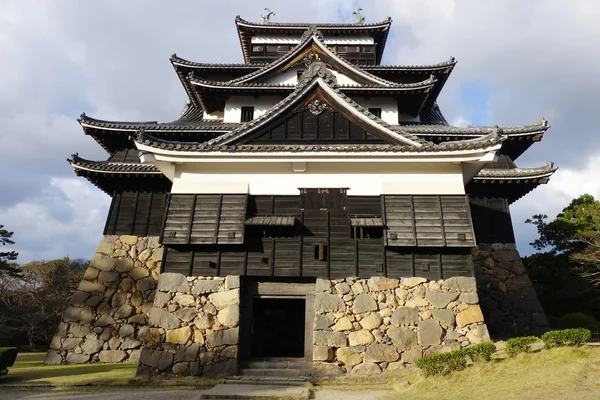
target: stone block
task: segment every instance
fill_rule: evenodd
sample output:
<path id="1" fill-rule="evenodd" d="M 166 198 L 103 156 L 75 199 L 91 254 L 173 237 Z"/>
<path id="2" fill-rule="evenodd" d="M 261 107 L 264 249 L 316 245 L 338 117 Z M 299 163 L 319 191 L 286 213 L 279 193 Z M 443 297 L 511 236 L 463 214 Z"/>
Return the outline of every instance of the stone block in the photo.
<path id="1" fill-rule="evenodd" d="M 349 333 L 348 338 L 350 346 L 366 346 L 372 344 L 375 340 L 374 336 L 367 330 L 364 329 L 359 331 Z M 341 345 L 337 347 L 342 347 Z"/>
<path id="2" fill-rule="evenodd" d="M 81 353 L 79 354 L 71 352 L 69 352 L 66 357 L 66 363 L 69 364 L 82 364 L 88 362 L 90 358 L 90 356 L 86 354 Z"/>
<path id="3" fill-rule="evenodd" d="M 160 308 L 164 308 L 168 303 L 170 301 L 171 301 L 172 296 L 170 293 L 162 292 L 158 291 L 155 296 L 154 303 L 153 302 L 154 307 Z"/>
<path id="4" fill-rule="evenodd" d="M 368 280 L 368 284 L 370 291 L 381 291 L 394 289 L 399 286 L 399 279 L 393 279 L 385 277 L 373 277 Z"/>
<path id="5" fill-rule="evenodd" d="M 361 319 L 359 323 L 361 327 L 365 329 L 372 330 L 380 327 L 383 321 L 383 319 L 379 313 L 374 312 Z"/>
<path id="6" fill-rule="evenodd" d="M 515 250 L 499 250 L 493 252 L 493 257 L 499 262 L 503 262 L 516 261 L 520 260 L 520 258 L 519 253 Z"/>
<path id="7" fill-rule="evenodd" d="M 218 312 L 217 316 L 217 320 L 224 326 L 232 328 L 239 325 L 240 316 L 239 309 L 239 305 L 236 304 L 223 309 Z"/>
<path id="8" fill-rule="evenodd" d="M 428 356 L 442 354 L 447 353 L 461 349 L 461 344 L 457 342 L 456 342 L 445 345 L 430 346 L 426 351 L 425 349 L 425 356 Z"/>
<path id="9" fill-rule="evenodd" d="M 337 293 L 343 295 L 348 294 L 351 290 L 350 286 L 345 282 L 342 282 L 335 285 L 335 289 Z"/>
<path id="10" fill-rule="evenodd" d="M 99 358 L 100 362 L 107 363 L 115 363 L 120 362 L 126 359 L 128 354 L 124 351 L 120 350 L 104 350 L 99 353 Z"/>
<path id="11" fill-rule="evenodd" d="M 71 299 L 69 304 L 74 306 L 78 306 L 83 304 L 90 296 L 90 293 L 85 292 L 81 291 L 76 291 L 73 295 Z"/>
<path id="12" fill-rule="evenodd" d="M 391 317 L 391 324 L 395 326 L 408 325 L 416 325 L 419 321 L 418 309 L 410 307 L 398 307 L 393 313 Z"/>
<path id="13" fill-rule="evenodd" d="M 62 345 L 62 349 L 67 350 L 71 350 L 78 346 L 81 342 L 82 344 L 83 339 L 79 338 L 67 338 L 63 340 Z"/>
<path id="14" fill-rule="evenodd" d="M 402 362 L 405 363 L 411 364 L 415 364 L 417 360 L 423 357 L 423 350 L 421 346 L 413 346 L 412 348 L 402 353 Z"/>
<path id="15" fill-rule="evenodd" d="M 61 348 L 61 344 L 62 340 L 61 336 L 55 335 L 52 339 L 49 346 L 52 349 L 58 350 Z"/>
<path id="16" fill-rule="evenodd" d="M 319 314 L 315 316 L 314 325 L 314 329 L 317 330 L 325 330 L 329 328 L 334 322 L 328 317 L 324 314 Z"/>
<path id="17" fill-rule="evenodd" d="M 412 278 L 402 278 L 401 280 L 401 284 L 409 288 L 412 288 L 428 281 L 424 278 L 414 277 L 410 277 Z"/>
<path id="18" fill-rule="evenodd" d="M 74 336 L 72 337 L 78 338 L 82 338 L 89 334 L 91 330 L 91 326 L 87 324 L 83 325 L 79 324 L 74 324 L 70 326 L 69 333 Z"/>
<path id="19" fill-rule="evenodd" d="M 230 275 L 226 277 L 225 282 L 225 290 L 230 290 L 240 288 L 240 276 L 236 275 Z"/>
<path id="20" fill-rule="evenodd" d="M 367 347 L 365 355 L 365 362 L 392 362 L 396 361 L 401 357 L 395 347 L 391 345 L 381 344 L 372 344 Z"/>
<path id="21" fill-rule="evenodd" d="M 452 277 L 443 282 L 443 287 L 453 291 L 470 292 L 476 291 L 476 282 L 475 278 L 469 277 Z"/>
<path id="22" fill-rule="evenodd" d="M 239 340 L 239 328 L 232 328 L 223 330 L 215 331 L 211 331 L 207 332 L 206 337 L 206 341 L 209 348 L 213 348 L 224 345 L 234 345 L 238 344 Z"/>
<path id="23" fill-rule="evenodd" d="M 192 293 L 196 295 L 215 293 L 220 289 L 221 283 L 220 281 L 212 280 L 198 280 L 192 289 Z"/>
<path id="24" fill-rule="evenodd" d="M 120 274 L 117 272 L 102 271 L 99 275 L 98 280 L 99 282 L 104 283 L 109 283 L 117 281 L 120 277 Z"/>
<path id="25" fill-rule="evenodd" d="M 369 375 L 378 374 L 382 372 L 380 366 L 374 363 L 370 362 L 366 362 L 361 364 L 357 365 L 351 370 L 350 374 L 357 375 Z"/>
<path id="26" fill-rule="evenodd" d="M 179 309 L 175 314 L 179 319 L 185 322 L 190 322 L 194 320 L 198 314 L 198 310 L 194 307 L 186 307 Z"/>
<path id="27" fill-rule="evenodd" d="M 331 327 L 332 330 L 337 331 L 346 331 L 351 330 L 353 329 L 353 325 L 349 318 L 345 316 L 341 318 Z"/>
<path id="28" fill-rule="evenodd" d="M 458 293 L 446 292 L 437 292 L 427 291 L 425 296 L 426 300 L 430 303 L 436 308 L 441 309 L 445 309 L 449 303 L 457 299 L 459 295 Z"/>
<path id="29" fill-rule="evenodd" d="M 58 365 L 62 364 L 62 359 L 61 354 L 54 350 L 49 350 L 46 354 L 46 355 L 43 362 L 44 365 Z"/>
<path id="30" fill-rule="evenodd" d="M 336 355 L 338 360 L 344 364 L 351 368 L 352 367 L 361 363 L 363 358 L 356 352 L 349 347 L 342 347 L 337 349 Z"/>
<path id="31" fill-rule="evenodd" d="M 95 323 L 94 326 L 101 327 L 112 325 L 116 322 L 115 321 L 110 315 L 104 314 L 106 315 L 102 315 Z"/>
<path id="32" fill-rule="evenodd" d="M 189 327 L 177 328 L 179 329 L 169 330 L 166 331 L 166 342 L 174 344 L 183 345 L 187 343 L 191 336 L 192 332 Z"/>
<path id="33" fill-rule="evenodd" d="M 103 340 L 91 338 L 87 338 L 81 347 L 83 351 L 87 354 L 92 355 L 98 352 L 103 348 L 104 342 Z"/>
<path id="34" fill-rule="evenodd" d="M 340 332 L 315 331 L 313 334 L 313 340 L 315 345 L 322 345 L 332 347 L 343 347 L 347 346 L 347 340 L 346 335 Z"/>
<path id="35" fill-rule="evenodd" d="M 320 345 L 315 345 L 313 348 L 313 360 L 316 361 L 331 361 L 333 358 L 333 350 L 331 347 Z"/>
<path id="36" fill-rule="evenodd" d="M 527 275 L 521 275 L 511 279 L 507 279 L 505 283 L 508 291 L 511 292 L 519 291 L 526 288 L 532 287 L 532 283 Z"/>
<path id="37" fill-rule="evenodd" d="M 121 259 L 117 260 L 116 266 L 116 270 L 119 272 L 127 272 L 131 271 L 134 267 L 134 262 L 133 260 L 129 258 L 124 258 L 126 259 Z"/>
<path id="38" fill-rule="evenodd" d="M 313 362 L 312 371 L 311 376 L 334 376 L 341 375 L 342 371 L 340 367 L 335 364 L 326 362 Z"/>
<path id="39" fill-rule="evenodd" d="M 463 303 L 470 304 L 477 304 L 479 300 L 477 293 L 461 293 L 458 299 L 458 301 Z"/>
<path id="40" fill-rule="evenodd" d="M 208 314 L 201 314 L 196 317 L 196 318 L 194 322 L 195 326 L 199 329 L 211 329 L 214 324 L 214 318 L 212 315 Z"/>
<path id="41" fill-rule="evenodd" d="M 139 350 L 134 350 L 130 352 L 128 359 L 125 361 L 131 363 L 139 364 L 140 354 L 141 356 L 141 350 L 137 349 Z"/>
<path id="42" fill-rule="evenodd" d="M 480 307 L 476 305 L 471 305 L 466 309 L 458 314 L 456 317 L 456 322 L 459 328 L 475 323 L 484 322 L 483 314 Z"/>
<path id="43" fill-rule="evenodd" d="M 111 307 L 113 308 L 117 308 L 123 305 L 127 302 L 127 293 L 123 291 L 118 291 L 118 292 L 114 294 L 111 300 Z"/>
<path id="44" fill-rule="evenodd" d="M 231 359 L 226 361 L 213 364 L 203 367 L 202 374 L 206 376 L 214 376 L 233 375 L 237 373 L 237 360 Z"/>
<path id="45" fill-rule="evenodd" d="M 112 271 L 116 264 L 117 260 L 111 257 L 99 253 L 95 253 L 90 262 L 90 266 L 97 269 L 101 271 Z"/>
<path id="46" fill-rule="evenodd" d="M 92 267 L 88 267 L 85 272 L 82 278 L 84 280 L 90 281 L 94 281 L 98 276 L 100 272 L 98 269 Z"/>
<path id="47" fill-rule="evenodd" d="M 120 319 L 124 319 L 128 318 L 132 315 L 134 311 L 133 307 L 128 304 L 124 304 L 117 309 L 114 314 L 114 318 Z"/>
<path id="48" fill-rule="evenodd" d="M 486 325 L 478 325 L 472 327 L 466 335 L 467 339 L 473 344 L 477 344 L 489 342 L 491 341 L 491 339 Z"/>
<path id="49" fill-rule="evenodd" d="M 164 292 L 177 292 L 188 293 L 189 289 L 186 276 L 182 274 L 176 273 L 161 273 L 158 283 L 158 290 Z"/>
<path id="50" fill-rule="evenodd" d="M 196 304 L 196 299 L 194 296 L 185 294 L 177 294 L 173 299 L 176 303 L 183 307 L 192 306 Z"/>
<path id="51" fill-rule="evenodd" d="M 189 363 L 190 362 L 180 362 L 173 365 L 172 370 L 173 374 L 181 376 L 185 376 L 189 375 L 190 368 Z"/>
<path id="52" fill-rule="evenodd" d="M 146 277 L 137 281 L 136 286 L 137 290 L 141 292 L 145 292 L 149 290 L 156 288 L 156 284 L 153 277 Z"/>
<path id="53" fill-rule="evenodd" d="M 204 345 L 205 343 L 205 341 L 204 336 L 203 336 L 201 331 L 199 330 L 195 330 L 194 332 L 193 339 L 194 343 L 196 343 L 200 345 Z"/>
<path id="54" fill-rule="evenodd" d="M 404 327 L 394 328 L 388 330 L 387 334 L 399 351 L 403 351 L 412 347 L 417 344 L 417 338 L 415 334 L 411 329 Z"/>
<path id="55" fill-rule="evenodd" d="M 98 283 L 91 282 L 86 280 L 82 280 L 79 284 L 78 289 L 79 291 L 86 292 L 92 294 L 97 294 L 101 295 L 105 293 L 106 289 L 106 286 L 102 284 Z"/>
<path id="56" fill-rule="evenodd" d="M 138 254 L 138 260 L 142 261 L 140 262 L 145 262 L 152 256 L 153 252 L 153 250 L 149 248 L 146 248 Z"/>
<path id="57" fill-rule="evenodd" d="M 68 307 L 63 316 L 63 321 L 66 322 L 88 324 L 92 321 L 93 317 L 93 312 L 91 308 L 87 307 Z"/>
<path id="58" fill-rule="evenodd" d="M 239 289 L 235 289 L 230 291 L 215 293 L 209 295 L 208 300 L 215 306 L 217 310 L 221 310 L 225 308 L 229 307 L 233 305 L 239 304 L 240 296 Z"/>
<path id="59" fill-rule="evenodd" d="M 317 278 L 316 280 L 315 287 L 315 292 L 317 293 L 326 292 L 330 292 L 331 290 L 331 283 L 329 280 Z"/>
<path id="60" fill-rule="evenodd" d="M 438 345 L 442 342 L 443 331 L 440 325 L 436 320 L 432 319 L 420 322 L 418 326 L 418 332 L 419 344 L 423 346 L 434 345 Z"/>
<path id="61" fill-rule="evenodd" d="M 353 308 L 353 313 L 358 314 L 367 312 L 372 311 L 377 311 L 378 309 L 377 303 L 375 301 L 369 294 L 364 293 L 357 295 L 354 301 Z"/>
<path id="62" fill-rule="evenodd" d="M 440 322 L 442 326 L 443 326 L 447 329 L 449 328 L 453 328 L 455 325 L 455 316 L 453 311 L 448 309 L 443 309 L 445 310 L 433 310 L 432 313 L 433 318 L 434 318 Z"/>
<path id="63" fill-rule="evenodd" d="M 154 307 L 153 307 L 149 315 L 149 325 L 152 326 L 159 327 L 167 329 L 174 329 L 178 327 L 180 323 L 178 318 L 174 315 L 164 310 Z"/>
<path id="64" fill-rule="evenodd" d="M 173 358 L 175 354 L 160 350 L 154 350 L 143 348 L 140 357 L 140 365 L 148 366 L 159 369 L 161 371 L 165 371 L 172 368 L 173 362 Z"/>
<path id="65" fill-rule="evenodd" d="M 150 275 L 150 273 L 147 268 L 141 267 L 134 267 L 129 273 L 130 277 L 137 281 Z"/>
<path id="66" fill-rule="evenodd" d="M 128 324 L 125 324 L 121 326 L 118 332 L 118 334 L 119 336 L 124 338 L 129 336 L 133 334 L 135 331 L 134 327 L 133 326 Z"/>
<path id="67" fill-rule="evenodd" d="M 238 348 L 238 346 L 237 346 L 233 345 L 235 346 L 230 346 L 226 347 L 222 352 L 221 350 L 220 357 L 234 358 L 237 358 Z"/>
<path id="68" fill-rule="evenodd" d="M 345 304 L 341 297 L 332 294 L 326 293 L 317 293 L 315 297 L 315 304 L 314 302 L 315 311 L 319 313 L 334 312 L 345 312 Z"/>

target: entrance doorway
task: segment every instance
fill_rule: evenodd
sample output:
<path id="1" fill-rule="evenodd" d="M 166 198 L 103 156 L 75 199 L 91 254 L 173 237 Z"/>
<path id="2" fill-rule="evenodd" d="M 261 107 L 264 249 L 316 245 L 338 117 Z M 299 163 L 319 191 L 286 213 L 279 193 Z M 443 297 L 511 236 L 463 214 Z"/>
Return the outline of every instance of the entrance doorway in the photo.
<path id="1" fill-rule="evenodd" d="M 296 278 L 269 278 L 242 277 L 241 286 L 241 312 L 239 360 L 241 369 L 295 369 L 304 374 L 310 373 L 312 367 L 313 347 L 314 293 L 314 279 Z"/>
<path id="2" fill-rule="evenodd" d="M 257 297 L 253 299 L 252 357 L 264 358 L 269 357 L 304 357 L 305 337 L 305 299 L 285 299 Z"/>

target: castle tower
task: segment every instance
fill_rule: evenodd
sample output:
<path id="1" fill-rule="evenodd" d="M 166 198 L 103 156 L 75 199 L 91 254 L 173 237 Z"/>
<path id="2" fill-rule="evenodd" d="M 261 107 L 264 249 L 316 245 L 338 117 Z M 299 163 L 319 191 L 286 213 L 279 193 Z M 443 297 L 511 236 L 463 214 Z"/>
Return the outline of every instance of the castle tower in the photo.
<path id="1" fill-rule="evenodd" d="M 243 64 L 210 64 L 188 61 L 173 54 L 171 61 L 188 97 L 183 113 L 171 123 L 98 121 L 83 114 L 79 123 L 109 154 L 107 161 L 89 161 L 76 156 L 69 160 L 76 172 L 113 197 L 102 241 L 63 319 L 46 358 L 47 363 L 139 360 L 139 374 L 218 375 L 256 368 L 293 368 L 304 374 L 370 373 L 397 368 L 422 356 L 464 347 L 489 340 L 489 333 L 505 336 L 538 332 L 548 325 L 514 244 L 508 205 L 549 179 L 555 170 L 551 163 L 541 168 L 519 168 L 513 162 L 547 131 L 547 121 L 520 127 L 453 127 L 447 123 L 436 100 L 457 62 L 452 58 L 434 65 L 390 66 L 380 64 L 392 19 L 372 24 L 308 24 L 245 21 L 235 18 L 244 58 Z"/>

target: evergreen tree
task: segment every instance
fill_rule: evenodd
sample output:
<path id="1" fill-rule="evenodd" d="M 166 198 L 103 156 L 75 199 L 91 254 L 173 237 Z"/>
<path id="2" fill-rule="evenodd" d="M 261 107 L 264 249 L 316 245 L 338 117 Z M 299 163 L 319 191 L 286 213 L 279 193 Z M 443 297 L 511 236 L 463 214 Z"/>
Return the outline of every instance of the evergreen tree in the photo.
<path id="1" fill-rule="evenodd" d="M 0 274 L 8 274 L 12 276 L 18 276 L 20 272 L 20 269 L 14 261 L 17 259 L 18 253 L 14 251 L 8 251 L 4 252 L 0 251 Z M 0 243 L 2 246 L 11 245 L 15 243 L 11 239 L 14 233 L 9 231 L 5 230 L 3 225 L 0 225 Z"/>

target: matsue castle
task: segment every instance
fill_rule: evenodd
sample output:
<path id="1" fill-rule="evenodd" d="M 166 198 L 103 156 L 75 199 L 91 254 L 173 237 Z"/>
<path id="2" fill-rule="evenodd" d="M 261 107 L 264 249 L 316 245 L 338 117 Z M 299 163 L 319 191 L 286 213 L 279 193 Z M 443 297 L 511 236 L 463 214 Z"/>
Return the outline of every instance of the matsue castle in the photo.
<path id="1" fill-rule="evenodd" d="M 46 358 L 48 364 L 138 361 L 138 375 L 174 374 L 195 376 L 276 373 L 303 375 L 371 374 L 401 368 L 425 355 L 447 352 L 500 337 L 540 333 L 549 325 L 516 248 L 508 206 L 548 180 L 556 169 L 552 163 L 534 168 L 517 167 L 518 158 L 550 128 L 544 118 L 525 126 L 450 126 L 437 99 L 458 62 L 452 57 L 431 65 L 381 65 L 392 20 L 367 24 L 358 10 L 353 23 L 286 23 L 272 21 L 268 12 L 259 23 L 235 18 L 244 62 L 236 64 L 201 63 L 173 55 L 170 60 L 182 86 L 183 112 L 171 122 L 116 122 L 81 114 L 80 125 L 107 153 L 107 160 L 91 161 L 76 155 L 68 160 L 78 175 L 85 178 L 112 198 L 101 242 L 57 330 Z"/>

